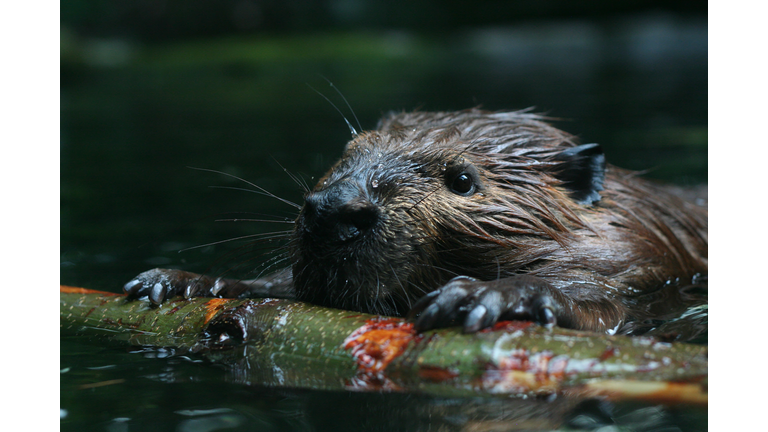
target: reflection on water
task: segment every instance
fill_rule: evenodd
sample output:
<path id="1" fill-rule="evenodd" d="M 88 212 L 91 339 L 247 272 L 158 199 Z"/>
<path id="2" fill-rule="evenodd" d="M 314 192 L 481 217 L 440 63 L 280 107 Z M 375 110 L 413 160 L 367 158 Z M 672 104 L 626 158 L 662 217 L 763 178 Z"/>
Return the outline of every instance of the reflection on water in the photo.
<path id="1" fill-rule="evenodd" d="M 302 202 L 302 189 L 283 171 L 283 167 L 310 185 L 332 164 L 349 138 L 349 131 L 338 113 L 304 84 L 309 83 L 334 100 L 335 95 L 320 75 L 329 77 L 344 93 L 364 127 L 372 128 L 383 111 L 406 109 L 447 110 L 481 105 L 489 109 L 537 108 L 562 119 L 557 125 L 589 142 L 601 142 L 611 163 L 634 169 L 650 169 L 649 176 L 690 186 L 707 180 L 706 89 L 706 22 L 656 14 L 637 18 L 471 29 L 443 38 L 424 37 L 409 31 L 282 38 L 252 38 L 143 46 L 127 40 L 113 45 L 73 39 L 62 52 L 61 135 L 61 283 L 114 292 L 139 272 L 158 265 L 211 274 L 231 271 L 248 278 L 272 265 L 264 253 L 280 244 L 265 242 L 253 248 L 242 241 L 188 248 L 288 228 L 259 222 L 215 222 L 221 219 L 263 219 L 263 215 L 290 221 L 296 210 L 274 199 L 220 187 L 242 187 L 235 179 L 189 168 L 214 169 L 245 178 L 290 201 Z M 61 430 L 153 431 L 272 430 L 468 430 L 593 429 L 616 424 L 632 430 L 706 429 L 706 409 L 576 401 L 571 399 L 438 398 L 415 394 L 377 394 L 266 388 L 229 383 L 222 369 L 163 349 L 127 353 L 125 348 L 95 346 L 72 337 L 61 343 Z M 690 310 L 680 321 L 644 323 L 642 330 L 663 333 L 682 322 L 690 328 L 706 323 L 706 310 Z M 698 334 L 697 342 L 706 343 L 706 333 Z"/>
<path id="2" fill-rule="evenodd" d="M 626 324 L 618 332 L 619 334 L 634 335 L 652 335 L 668 342 L 679 341 L 706 345 L 708 338 L 708 276 L 699 276 L 690 284 L 683 285 L 676 281 L 669 284 L 675 286 L 680 285 L 676 290 L 664 290 L 650 295 L 654 299 L 648 304 L 647 311 L 651 318 L 643 317 L 636 317 L 636 320 Z"/>
<path id="3" fill-rule="evenodd" d="M 130 353 L 123 349 L 103 349 L 68 338 L 62 341 L 62 366 L 68 366 L 61 376 L 61 404 L 67 411 L 62 423 L 62 430 L 157 431 L 173 429 L 185 431 L 239 430 L 277 431 L 294 430 L 374 431 L 417 430 L 469 431 L 554 430 L 592 430 L 607 426 L 622 427 L 614 430 L 652 431 L 684 425 L 692 430 L 706 427 L 706 408 L 649 406 L 641 403 L 614 403 L 562 397 L 530 398 L 490 397 L 456 398 L 397 393 L 369 393 L 268 388 L 255 385 L 248 386 L 227 382 L 224 370 L 184 357 L 165 357 L 168 353 L 161 350 L 140 350 Z"/>

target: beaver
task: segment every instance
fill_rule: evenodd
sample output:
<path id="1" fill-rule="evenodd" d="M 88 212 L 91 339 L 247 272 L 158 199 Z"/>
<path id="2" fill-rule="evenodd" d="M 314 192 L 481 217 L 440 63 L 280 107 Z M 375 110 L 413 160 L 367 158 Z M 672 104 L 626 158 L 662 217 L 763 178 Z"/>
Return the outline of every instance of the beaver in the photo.
<path id="1" fill-rule="evenodd" d="M 532 320 L 543 325 L 613 333 L 621 326 L 635 320 L 654 318 L 659 303 L 680 301 L 680 287 L 707 276 L 707 208 L 691 203 L 632 172 L 607 164 L 600 144 L 581 144 L 573 136 L 550 125 L 547 118 L 526 111 L 498 112 L 471 109 L 457 112 L 403 112 L 386 115 L 375 130 L 353 134 L 340 159 L 305 197 L 289 243 L 292 266 L 272 275 L 254 280 L 217 279 L 177 270 L 154 269 L 140 275 L 123 287 L 129 297 L 147 296 L 155 304 L 173 295 L 236 297 L 272 296 L 293 298 L 318 305 L 384 315 L 409 316 L 419 331 L 461 323 L 465 332 L 475 332 L 504 319 Z"/>

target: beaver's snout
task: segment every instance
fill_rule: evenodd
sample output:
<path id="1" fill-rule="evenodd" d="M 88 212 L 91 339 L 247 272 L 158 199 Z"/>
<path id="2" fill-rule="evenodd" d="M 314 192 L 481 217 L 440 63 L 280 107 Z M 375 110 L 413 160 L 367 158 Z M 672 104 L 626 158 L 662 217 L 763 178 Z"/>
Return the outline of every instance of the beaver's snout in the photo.
<path id="1" fill-rule="evenodd" d="M 354 180 L 345 179 L 337 182 L 321 190 L 312 192 L 307 195 L 303 212 L 304 222 L 304 229 L 308 232 L 320 237 L 324 237 L 331 241 L 335 240 L 345 242 L 360 238 L 370 231 L 380 221 L 380 211 L 377 205 L 373 203 L 361 186 Z"/>

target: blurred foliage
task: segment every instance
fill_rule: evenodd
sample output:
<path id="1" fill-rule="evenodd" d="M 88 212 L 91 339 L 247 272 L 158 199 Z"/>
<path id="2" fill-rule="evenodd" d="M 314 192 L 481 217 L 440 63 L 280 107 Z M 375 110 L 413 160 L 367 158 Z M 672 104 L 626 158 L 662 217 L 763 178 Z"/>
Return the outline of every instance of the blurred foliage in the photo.
<path id="1" fill-rule="evenodd" d="M 637 0 L 576 2 L 568 0 L 540 0 L 533 2 L 496 0 L 473 2 L 462 0 L 169 0 L 73 0 L 61 3 L 61 23 L 81 34 L 98 37 L 125 37 L 148 41 L 217 36 L 258 32 L 302 32 L 332 29 L 343 30 L 362 30 L 403 29 L 434 34 L 452 32 L 470 27 L 506 25 L 511 23 L 542 19 L 598 17 L 658 10 L 706 16 L 707 6 L 706 2 Z"/>

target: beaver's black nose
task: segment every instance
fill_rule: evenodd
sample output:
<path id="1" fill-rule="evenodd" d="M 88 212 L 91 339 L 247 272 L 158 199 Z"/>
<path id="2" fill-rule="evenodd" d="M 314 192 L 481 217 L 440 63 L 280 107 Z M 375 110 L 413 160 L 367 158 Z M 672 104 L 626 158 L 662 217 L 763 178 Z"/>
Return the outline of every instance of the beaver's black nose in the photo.
<path id="1" fill-rule="evenodd" d="M 377 206 L 367 197 L 365 192 L 357 182 L 349 180 L 341 180 L 322 190 L 312 192 L 307 195 L 303 212 L 305 229 L 311 232 L 315 235 L 343 241 L 348 241 L 362 236 L 373 228 L 379 220 L 380 212 Z"/>

